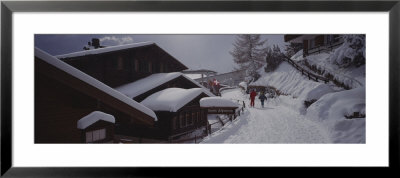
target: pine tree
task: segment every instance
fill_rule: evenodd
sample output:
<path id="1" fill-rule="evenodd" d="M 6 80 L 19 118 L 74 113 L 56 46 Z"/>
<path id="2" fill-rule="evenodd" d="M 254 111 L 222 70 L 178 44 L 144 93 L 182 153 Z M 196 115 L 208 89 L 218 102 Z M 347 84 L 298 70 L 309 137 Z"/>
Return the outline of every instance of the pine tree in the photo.
<path id="1" fill-rule="evenodd" d="M 282 54 L 281 50 L 278 45 L 274 45 L 272 49 L 270 47 L 267 51 L 266 60 L 267 66 L 265 68 L 265 72 L 269 72 L 275 70 L 283 60 L 283 52 Z"/>
<path id="2" fill-rule="evenodd" d="M 266 47 L 264 45 L 267 41 L 261 39 L 261 35 L 256 35 L 244 34 L 242 35 L 237 35 L 234 45 L 234 49 L 230 53 L 232 56 L 235 63 L 238 64 L 238 68 L 235 70 L 241 70 L 246 69 L 246 73 L 247 77 L 251 77 L 253 81 L 258 79 L 260 75 L 256 71 L 265 64 Z"/>

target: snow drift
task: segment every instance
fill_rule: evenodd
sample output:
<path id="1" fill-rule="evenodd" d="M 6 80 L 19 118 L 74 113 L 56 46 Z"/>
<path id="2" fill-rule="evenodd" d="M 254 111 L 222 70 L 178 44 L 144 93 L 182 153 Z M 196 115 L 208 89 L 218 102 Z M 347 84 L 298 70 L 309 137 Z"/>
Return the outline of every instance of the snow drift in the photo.
<path id="1" fill-rule="evenodd" d="M 346 119 L 345 116 L 353 114 L 354 112 L 358 112 L 365 115 L 365 87 L 361 87 L 355 89 L 332 93 L 326 95 L 322 97 L 308 108 L 307 111 L 306 117 L 311 119 L 315 121 L 321 122 L 329 131 L 331 135 L 333 142 L 338 143 L 365 143 L 365 118 Z"/>

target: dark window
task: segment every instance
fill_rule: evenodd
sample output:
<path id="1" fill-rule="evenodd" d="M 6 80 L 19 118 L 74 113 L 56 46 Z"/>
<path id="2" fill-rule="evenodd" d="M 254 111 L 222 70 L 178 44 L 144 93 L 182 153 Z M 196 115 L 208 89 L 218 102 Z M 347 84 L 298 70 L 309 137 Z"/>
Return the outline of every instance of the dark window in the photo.
<path id="1" fill-rule="evenodd" d="M 150 60 L 148 63 L 148 72 L 152 73 L 153 72 L 152 69 L 152 62 Z"/>
<path id="2" fill-rule="evenodd" d="M 139 66 L 140 72 L 148 72 L 148 65 L 146 61 L 142 60 L 138 63 L 140 63 L 140 68 Z"/>
<path id="3" fill-rule="evenodd" d="M 184 128 L 186 125 L 185 113 L 183 112 L 181 112 L 180 115 L 180 128 Z"/>
<path id="4" fill-rule="evenodd" d="M 99 129 L 101 130 L 97 130 L 86 132 L 86 141 L 87 143 L 94 142 L 102 140 L 106 138 L 106 129 Z"/>
<path id="5" fill-rule="evenodd" d="M 190 124 L 191 126 L 193 122 L 192 119 L 190 111 L 187 111 L 186 114 L 186 120 L 188 127 Z"/>
<path id="6" fill-rule="evenodd" d="M 180 120 L 178 116 L 173 117 L 175 118 L 175 129 L 178 129 L 180 124 L 179 122 Z"/>
<path id="7" fill-rule="evenodd" d="M 160 63 L 160 67 L 159 72 L 162 73 L 164 72 L 164 64 L 162 63 Z"/>
<path id="8" fill-rule="evenodd" d="M 196 112 L 193 111 L 192 114 L 192 123 L 197 121 Z"/>
<path id="9" fill-rule="evenodd" d="M 116 66 L 117 70 L 122 70 L 124 65 L 124 61 L 122 57 L 118 57 L 117 62 L 117 68 Z"/>
<path id="10" fill-rule="evenodd" d="M 178 128 L 179 126 L 178 117 L 176 116 L 174 116 L 172 120 L 172 130 L 174 130 Z"/>
<path id="11" fill-rule="evenodd" d="M 168 65 L 166 63 L 164 66 L 164 72 L 167 73 L 169 72 L 168 67 Z"/>
<path id="12" fill-rule="evenodd" d="M 159 72 L 160 66 L 159 68 L 159 63 L 155 62 L 152 64 L 152 72 L 155 73 L 159 73 L 160 71 Z"/>
<path id="13" fill-rule="evenodd" d="M 197 115 L 197 122 L 199 123 L 201 120 L 200 116 L 200 112 L 198 110 Z"/>
<path id="14" fill-rule="evenodd" d="M 134 61 L 134 68 L 135 72 L 139 72 L 139 62 L 136 58 Z"/>

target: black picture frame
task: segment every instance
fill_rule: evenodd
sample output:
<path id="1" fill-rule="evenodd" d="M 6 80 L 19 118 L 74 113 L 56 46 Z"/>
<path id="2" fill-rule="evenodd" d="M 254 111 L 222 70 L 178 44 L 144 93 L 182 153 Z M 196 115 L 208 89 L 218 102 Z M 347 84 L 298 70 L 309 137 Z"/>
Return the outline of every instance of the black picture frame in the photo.
<path id="1" fill-rule="evenodd" d="M 291 12 L 314 12 L 318 11 L 345 12 L 389 12 L 389 96 L 389 168 L 363 169 L 364 170 L 394 170 L 399 167 L 399 137 L 400 129 L 398 120 L 399 114 L 398 102 L 400 99 L 399 84 L 400 76 L 400 57 L 399 53 L 400 39 L 400 0 L 395 1 L 2 1 L 1 4 L 1 176 L 16 176 L 21 177 L 32 176 L 37 177 L 50 176 L 93 177 L 152 176 L 179 175 L 181 171 L 175 168 L 110 168 L 17 168 L 12 166 L 12 72 L 12 33 L 13 35 L 12 22 L 13 12 L 117 12 L 140 11 L 159 11 L 163 12 L 172 11 L 177 11 L 181 12 L 188 11 L 214 12 L 219 11 L 233 12 L 237 11 L 246 12 L 263 12 L 267 11 L 274 12 L 282 11 Z M 207 171 L 193 170 L 192 174 L 201 175 L 208 175 Z M 255 173 L 264 172 L 259 169 L 254 169 Z M 329 171 L 333 175 L 340 175 L 339 171 L 336 173 Z M 231 171 L 230 174 L 234 173 L 240 170 Z M 218 170 L 223 174 L 225 170 Z"/>

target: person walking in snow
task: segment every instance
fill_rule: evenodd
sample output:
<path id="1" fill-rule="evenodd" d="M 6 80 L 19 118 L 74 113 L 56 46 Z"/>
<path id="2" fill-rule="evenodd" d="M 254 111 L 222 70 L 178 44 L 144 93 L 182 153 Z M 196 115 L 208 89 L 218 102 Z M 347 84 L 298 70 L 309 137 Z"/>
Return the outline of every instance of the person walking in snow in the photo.
<path id="1" fill-rule="evenodd" d="M 267 100 L 267 98 L 264 93 L 265 92 L 261 92 L 258 98 L 259 98 L 261 102 L 262 108 L 264 108 L 264 100 Z"/>
<path id="2" fill-rule="evenodd" d="M 250 98 L 251 102 L 250 103 L 250 107 L 254 107 L 254 102 L 256 95 L 257 97 L 257 92 L 256 94 L 255 90 L 251 90 L 253 91 L 250 93 Z"/>

